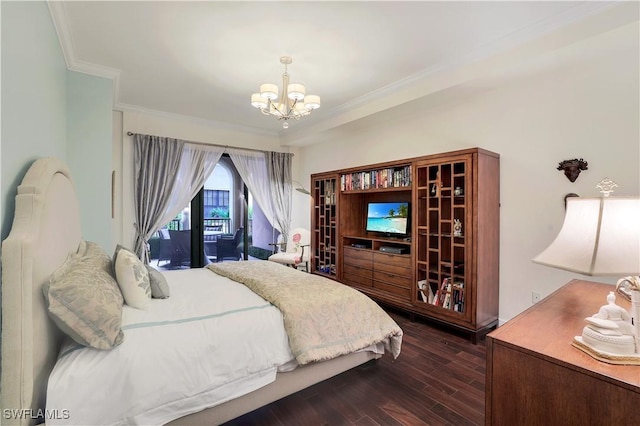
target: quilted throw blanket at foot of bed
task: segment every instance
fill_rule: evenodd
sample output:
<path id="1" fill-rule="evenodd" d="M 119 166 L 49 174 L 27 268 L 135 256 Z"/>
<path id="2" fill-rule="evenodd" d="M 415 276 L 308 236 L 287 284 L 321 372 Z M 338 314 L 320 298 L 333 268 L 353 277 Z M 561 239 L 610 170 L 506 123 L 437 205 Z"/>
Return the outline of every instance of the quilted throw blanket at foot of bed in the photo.
<path id="1" fill-rule="evenodd" d="M 280 309 L 282 313 L 292 352 L 300 365 L 330 359 L 365 348 L 373 344 L 382 342 L 393 357 L 397 358 L 401 349 L 402 331 L 395 321 L 370 298 L 354 289 L 329 279 L 316 275 L 306 273 L 268 261 L 243 261 L 210 264 L 206 267 L 216 273 L 243 284 L 260 296 Z"/>

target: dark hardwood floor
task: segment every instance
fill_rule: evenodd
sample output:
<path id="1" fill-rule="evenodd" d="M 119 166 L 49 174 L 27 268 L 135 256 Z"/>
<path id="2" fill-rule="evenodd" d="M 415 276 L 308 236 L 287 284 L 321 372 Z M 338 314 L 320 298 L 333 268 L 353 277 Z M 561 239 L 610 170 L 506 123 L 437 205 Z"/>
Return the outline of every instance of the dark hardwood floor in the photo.
<path id="1" fill-rule="evenodd" d="M 255 425 L 293 426 L 322 425 L 480 425 L 484 423 L 485 340 L 474 346 L 466 336 L 458 335 L 449 330 L 441 329 L 419 319 L 413 322 L 405 315 L 389 312 L 404 331 L 402 351 L 398 359 L 393 360 L 387 355 L 375 362 L 368 363 L 228 422 L 224 426 Z"/>

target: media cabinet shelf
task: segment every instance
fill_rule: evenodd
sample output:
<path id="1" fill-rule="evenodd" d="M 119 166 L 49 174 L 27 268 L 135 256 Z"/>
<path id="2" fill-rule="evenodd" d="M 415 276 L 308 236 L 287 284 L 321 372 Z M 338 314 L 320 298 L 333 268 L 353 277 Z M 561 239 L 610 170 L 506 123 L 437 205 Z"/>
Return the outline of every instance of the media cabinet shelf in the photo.
<path id="1" fill-rule="evenodd" d="M 499 155 L 479 148 L 463 150 L 328 172 L 312 175 L 313 200 L 312 215 L 312 272 L 330 277 L 359 290 L 380 302 L 452 327 L 469 334 L 474 343 L 496 326 L 498 315 L 499 207 Z M 410 202 L 410 236 L 404 239 L 366 231 L 367 204 L 382 202 Z M 382 176 L 395 176 L 386 184 L 380 184 Z"/>
<path id="2" fill-rule="evenodd" d="M 332 278 L 336 278 L 336 265 L 338 254 L 337 249 L 338 217 L 337 212 L 338 194 L 337 190 L 339 181 L 335 175 L 331 174 L 327 175 L 318 175 L 312 182 L 311 190 L 314 201 L 312 216 L 312 249 L 311 260 L 313 272 Z"/>

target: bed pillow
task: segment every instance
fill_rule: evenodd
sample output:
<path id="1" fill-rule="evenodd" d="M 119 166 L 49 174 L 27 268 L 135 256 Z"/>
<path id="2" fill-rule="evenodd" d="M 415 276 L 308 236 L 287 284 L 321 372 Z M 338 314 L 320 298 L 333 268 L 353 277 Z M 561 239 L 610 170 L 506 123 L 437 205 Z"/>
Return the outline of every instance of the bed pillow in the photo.
<path id="1" fill-rule="evenodd" d="M 146 264 L 147 272 L 148 270 L 152 298 L 163 299 L 170 297 L 170 289 L 167 280 L 161 272 L 150 266 Z"/>
<path id="2" fill-rule="evenodd" d="M 117 283 L 111 274 L 111 258 L 98 244 L 82 241 L 77 253 L 71 254 L 66 260 L 51 276 L 48 282 L 42 287 L 49 315 L 61 330 L 79 344 L 100 349 L 110 349 L 122 343 L 124 335 L 121 329 L 123 298 Z"/>
<path id="3" fill-rule="evenodd" d="M 148 271 L 142 261 L 131 251 L 119 245 L 116 248 L 113 261 L 116 280 L 121 290 L 126 304 L 135 308 L 142 309 L 146 309 L 151 297 L 151 291 Z"/>

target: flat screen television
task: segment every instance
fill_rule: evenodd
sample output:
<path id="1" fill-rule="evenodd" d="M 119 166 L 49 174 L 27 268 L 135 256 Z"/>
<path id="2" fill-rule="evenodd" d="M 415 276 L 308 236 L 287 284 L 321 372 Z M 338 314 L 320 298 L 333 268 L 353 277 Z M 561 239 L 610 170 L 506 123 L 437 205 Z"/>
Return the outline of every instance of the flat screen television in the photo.
<path id="1" fill-rule="evenodd" d="M 384 234 L 393 237 L 405 237 L 409 235 L 410 229 L 410 213 L 409 202 L 369 202 L 367 205 L 366 232 L 375 232 Z"/>

